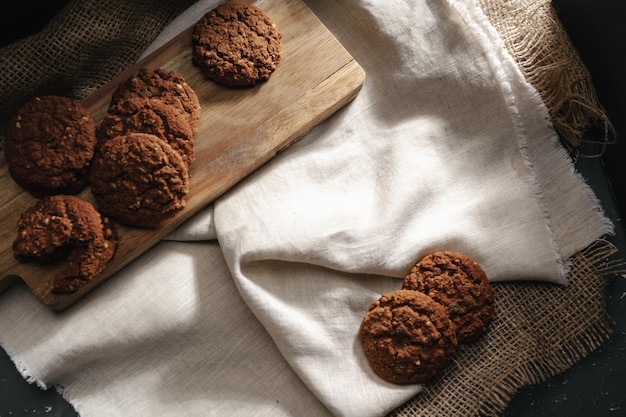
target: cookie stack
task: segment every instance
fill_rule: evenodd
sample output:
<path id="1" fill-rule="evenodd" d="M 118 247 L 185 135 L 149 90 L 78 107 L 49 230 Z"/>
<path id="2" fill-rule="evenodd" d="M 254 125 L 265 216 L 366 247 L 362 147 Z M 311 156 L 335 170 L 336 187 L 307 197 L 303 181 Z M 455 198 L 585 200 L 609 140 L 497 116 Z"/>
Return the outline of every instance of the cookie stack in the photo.
<path id="1" fill-rule="evenodd" d="M 195 160 L 193 139 L 200 121 L 200 105 L 196 94 L 180 75 L 163 69 L 151 70 L 144 68 L 116 87 L 107 113 L 98 127 L 91 114 L 77 101 L 61 96 L 39 96 L 21 107 L 11 119 L 7 128 L 5 152 L 9 173 L 16 182 L 40 200 L 23 212 L 18 219 L 18 235 L 13 244 L 13 255 L 19 261 L 52 261 L 67 257 L 68 265 L 54 277 L 51 292 L 68 293 L 77 291 L 89 281 L 102 272 L 113 256 L 117 245 L 117 232 L 108 217 L 130 226 L 154 227 L 183 209 L 189 188 L 189 167 Z M 99 209 L 83 198 L 75 196 L 89 184 Z"/>
<path id="2" fill-rule="evenodd" d="M 112 95 L 110 106 L 97 131 L 98 150 L 91 169 L 91 191 L 101 211 L 121 223 L 137 227 L 155 227 L 185 208 L 189 186 L 189 167 L 195 161 L 194 136 L 198 131 L 201 109 L 197 95 L 180 74 L 168 70 L 143 68 L 118 85 Z"/>
<path id="3" fill-rule="evenodd" d="M 476 340 L 486 331 L 494 316 L 494 294 L 487 276 L 476 262 L 463 254 L 443 250 L 426 256 L 415 265 L 404 279 L 402 288 L 383 295 L 370 306 L 360 326 L 359 334 L 364 352 L 374 372 L 386 381 L 399 384 L 426 383 L 445 369 L 455 353 L 459 343 L 468 343 Z"/>

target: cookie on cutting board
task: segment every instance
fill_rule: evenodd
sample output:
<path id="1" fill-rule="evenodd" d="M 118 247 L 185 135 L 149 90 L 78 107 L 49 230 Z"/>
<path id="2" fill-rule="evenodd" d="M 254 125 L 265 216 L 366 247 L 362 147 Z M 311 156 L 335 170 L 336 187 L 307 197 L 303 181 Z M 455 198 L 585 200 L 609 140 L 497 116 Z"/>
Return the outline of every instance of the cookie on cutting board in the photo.
<path id="1" fill-rule="evenodd" d="M 194 90 L 186 81 L 184 77 L 176 72 L 162 68 L 154 69 L 149 69 L 144 67 L 139 69 L 136 73 L 120 83 L 113 92 L 110 105 L 115 105 L 122 99 L 139 97 L 150 99 L 159 99 L 171 106 L 176 107 L 185 114 L 193 135 L 197 134 L 201 113 L 201 107 L 198 96 Z"/>
<path id="2" fill-rule="evenodd" d="M 130 134 L 115 137 L 105 142 L 94 159 L 91 178 L 91 191 L 101 211 L 106 215 L 128 226 L 145 227 L 155 227 L 165 220 L 173 216 L 186 206 L 186 197 L 189 191 L 189 178 L 188 169 L 181 155 L 166 142 L 151 134 L 145 133 L 129 133 Z"/>
<path id="3" fill-rule="evenodd" d="M 69 195 L 54 195 L 44 197 L 22 212 L 17 222 L 18 228 L 17 236 L 13 243 L 13 255 L 20 262 L 37 261 L 47 262 L 65 259 L 67 264 L 54 278 L 51 291 L 55 293 L 74 293 L 102 272 L 115 253 L 117 242 L 117 236 L 114 226 L 96 210 L 92 204 L 80 197 Z"/>
<path id="4" fill-rule="evenodd" d="M 200 68 L 207 77 L 220 84 L 233 87 L 241 87 L 252 86 L 269 79 L 271 75 L 276 69 L 281 59 L 281 40 L 282 36 L 269 16 L 262 10 L 256 6 L 229 2 L 220 5 L 209 11 L 194 25 L 192 33 L 192 58 L 193 64 Z"/>
<path id="5" fill-rule="evenodd" d="M 118 100 L 115 104 L 111 105 L 99 126 L 97 132 L 97 138 L 100 146 L 112 138 L 132 133 L 148 133 L 156 136 L 170 144 L 175 150 L 179 152 L 188 166 L 195 162 L 194 135 L 188 121 L 186 114 L 181 108 L 167 104 L 164 100 L 157 98 L 129 97 Z"/>
<path id="6" fill-rule="evenodd" d="M 56 194 L 76 194 L 86 186 L 89 178 L 88 171 L 96 146 L 96 126 L 93 116 L 77 101 L 61 96 L 48 95 L 35 98 L 25 103 L 10 119 L 6 131 L 5 154 L 9 173 L 16 183 L 37 197 Z"/>

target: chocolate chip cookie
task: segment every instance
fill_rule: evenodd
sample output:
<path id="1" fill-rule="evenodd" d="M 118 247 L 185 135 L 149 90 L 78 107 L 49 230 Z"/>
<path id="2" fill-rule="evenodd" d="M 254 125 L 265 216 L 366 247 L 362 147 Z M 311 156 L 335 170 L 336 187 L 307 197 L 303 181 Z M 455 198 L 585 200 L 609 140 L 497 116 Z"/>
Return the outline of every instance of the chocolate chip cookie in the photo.
<path id="1" fill-rule="evenodd" d="M 131 133 L 123 136 L 117 136 L 105 142 L 94 159 L 91 178 L 91 190 L 101 211 L 113 219 L 130 226 L 145 227 L 154 227 L 182 210 L 186 204 L 186 199 L 189 189 L 189 178 L 187 166 L 179 153 L 166 142 L 151 134 L 143 133 Z"/>
<path id="2" fill-rule="evenodd" d="M 19 261 L 57 261 L 63 259 L 67 261 L 66 266 L 54 277 L 51 291 L 55 293 L 71 293 L 78 290 L 103 271 L 113 256 L 117 245 L 117 235 L 114 227 L 107 218 L 103 218 L 91 203 L 79 197 L 70 195 L 56 195 L 44 197 L 21 214 L 18 220 L 18 234 L 13 243 L 13 255 Z"/>
<path id="3" fill-rule="evenodd" d="M 55 194 L 76 194 L 86 186 L 89 178 L 88 171 L 96 145 L 96 126 L 92 114 L 77 101 L 65 97 L 49 95 L 35 98 L 25 103 L 10 119 L 6 132 L 5 154 L 10 175 L 22 187 L 37 197 Z"/>
<path id="4" fill-rule="evenodd" d="M 223 85 L 240 87 L 253 85 L 268 80 L 277 67 L 281 59 L 281 34 L 267 14 L 256 6 L 233 3 L 224 3 L 206 13 L 194 26 L 192 32 L 192 58 L 193 64 L 201 68 L 207 77 Z"/>
<path id="5" fill-rule="evenodd" d="M 404 279 L 402 288 L 423 292 L 447 308 L 449 316 L 457 329 L 457 336 L 459 343 L 473 341 L 485 332 L 494 317 L 494 293 L 486 274 L 474 260 L 460 253 L 445 251 L 430 254 L 421 259 Z"/>
<path id="6" fill-rule="evenodd" d="M 386 381 L 398 384 L 427 383 L 445 368 L 456 351 L 457 343 L 455 327 L 449 318 L 446 308 L 421 292 L 406 290 L 397 290 L 382 295 L 379 299 L 373 302 L 365 315 L 360 327 L 359 334 L 364 352 L 374 372 Z"/>

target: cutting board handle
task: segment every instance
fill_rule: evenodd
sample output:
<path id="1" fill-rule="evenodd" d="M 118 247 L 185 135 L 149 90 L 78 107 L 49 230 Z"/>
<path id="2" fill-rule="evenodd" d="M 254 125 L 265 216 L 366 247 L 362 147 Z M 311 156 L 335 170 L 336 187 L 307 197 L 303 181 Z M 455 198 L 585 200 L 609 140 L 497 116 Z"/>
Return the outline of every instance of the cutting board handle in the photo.
<path id="1" fill-rule="evenodd" d="M 16 275 L 8 275 L 6 276 L 0 277 L 0 293 L 1 293 L 9 287 L 19 279 L 20 279 L 20 277 Z"/>

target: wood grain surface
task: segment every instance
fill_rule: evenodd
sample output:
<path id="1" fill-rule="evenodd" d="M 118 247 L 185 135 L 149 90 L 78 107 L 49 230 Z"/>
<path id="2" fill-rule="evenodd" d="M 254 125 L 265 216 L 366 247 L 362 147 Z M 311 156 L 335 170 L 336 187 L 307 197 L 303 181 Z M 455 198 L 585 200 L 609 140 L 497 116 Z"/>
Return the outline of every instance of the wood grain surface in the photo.
<path id="1" fill-rule="evenodd" d="M 20 263 L 13 258 L 12 245 L 17 233 L 16 222 L 20 214 L 37 200 L 18 186 L 9 175 L 4 155 L 0 155 L 0 293 L 21 278 L 41 302 L 56 311 L 67 308 L 161 240 L 171 231 L 214 200 L 353 99 L 358 93 L 366 76 L 359 65 L 301 0 L 262 0 L 255 3 L 273 19 L 283 36 L 281 62 L 268 81 L 251 88 L 237 89 L 220 86 L 207 79 L 191 62 L 191 27 L 153 53 L 83 100 L 83 104 L 91 111 L 98 124 L 106 113 L 112 93 L 117 85 L 142 67 L 169 69 L 182 75 L 198 95 L 202 108 L 202 114 L 198 132 L 195 137 L 196 162 L 190 168 L 190 188 L 186 209 L 157 228 L 145 229 L 128 227 L 115 223 L 119 236 L 119 244 L 115 255 L 105 271 L 75 294 L 55 294 L 50 292 L 53 277 L 65 264 L 61 262 L 54 264 Z M 95 204 L 89 188 L 78 195 Z"/>

